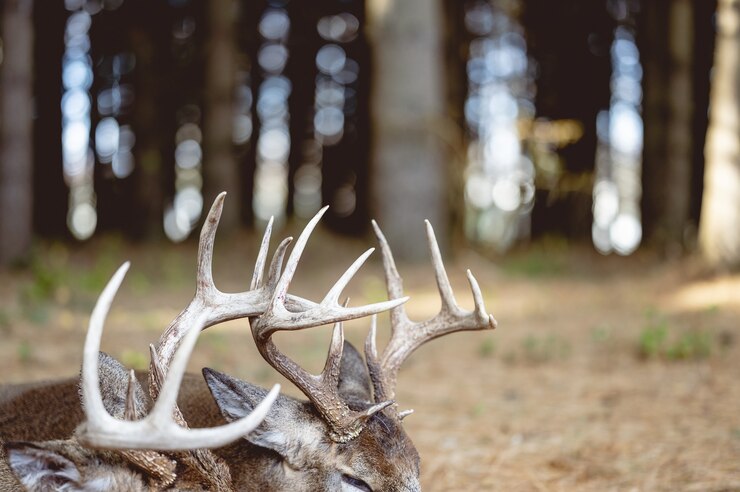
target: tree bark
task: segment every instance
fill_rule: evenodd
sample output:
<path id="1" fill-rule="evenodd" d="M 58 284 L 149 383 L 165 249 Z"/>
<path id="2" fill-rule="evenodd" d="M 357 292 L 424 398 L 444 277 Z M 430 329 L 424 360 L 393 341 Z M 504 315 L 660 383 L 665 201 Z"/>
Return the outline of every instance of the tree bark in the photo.
<path id="1" fill-rule="evenodd" d="M 435 228 L 438 241 L 443 249 L 448 240 L 449 199 L 447 193 L 447 150 L 438 131 L 445 126 L 444 50 L 442 46 L 443 26 L 442 6 L 438 0 L 409 0 L 390 2 L 382 0 L 367 0 L 368 31 L 373 53 L 373 78 L 371 104 L 373 143 L 371 161 L 371 210 L 392 246 L 396 257 L 403 260 L 421 260 L 427 258 L 423 221 L 428 218 Z"/>
<path id="2" fill-rule="evenodd" d="M 203 169 L 204 175 L 204 207 L 209 207 L 216 195 L 223 191 L 227 191 L 232 205 L 224 208 L 219 227 L 220 231 L 228 231 L 237 228 L 240 223 L 241 194 L 240 177 L 233 152 L 232 140 L 233 124 L 233 102 L 235 82 L 235 40 L 234 31 L 236 20 L 236 6 L 234 0 L 211 0 L 207 3 L 208 33 L 205 88 L 204 155 Z"/>
<path id="3" fill-rule="evenodd" d="M 5 46 L 13 49 L 5 49 L 0 82 L 2 92 L 0 103 L 0 123 L 2 130 L 0 137 L 0 264 L 18 260 L 27 253 L 31 243 L 33 228 L 32 197 L 32 114 L 33 110 L 32 93 L 33 45 L 32 0 L 5 0 L 2 21 L 2 30 Z"/>
<path id="4" fill-rule="evenodd" d="M 643 166 L 643 193 L 642 210 L 644 235 L 647 242 L 666 252 L 681 252 L 685 246 L 687 228 L 691 223 L 691 183 L 693 160 L 695 112 L 693 71 L 694 67 L 694 19 L 690 0 L 664 0 L 646 3 L 641 34 L 646 38 L 642 44 L 645 70 L 644 99 L 645 140 Z"/>
<path id="5" fill-rule="evenodd" d="M 710 120 L 705 149 L 706 164 L 703 202 L 700 225 L 699 239 L 702 255 L 711 267 L 718 269 L 740 269 L 740 263 L 740 54 L 737 48 L 740 43 L 740 0 L 719 0 L 717 17 L 717 36 L 713 76 L 710 99 Z"/>

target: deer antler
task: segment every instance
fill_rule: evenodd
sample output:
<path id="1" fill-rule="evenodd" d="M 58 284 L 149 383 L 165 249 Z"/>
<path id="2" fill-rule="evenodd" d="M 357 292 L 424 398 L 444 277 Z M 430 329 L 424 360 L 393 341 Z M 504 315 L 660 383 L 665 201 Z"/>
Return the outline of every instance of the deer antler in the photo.
<path id="1" fill-rule="evenodd" d="M 236 293 L 223 293 L 215 285 L 212 274 L 212 261 L 215 236 L 223 208 L 226 192 L 217 195 L 201 230 L 198 252 L 195 295 L 190 302 L 170 324 L 162 334 L 156 346 L 151 348 L 153 359 L 149 382 L 152 399 L 156 399 L 159 392 L 160 382 L 157 377 L 158 370 L 166 371 L 185 333 L 194 323 L 196 319 L 201 320 L 203 329 L 225 321 L 260 315 L 267 309 L 277 280 L 285 251 L 291 239 L 284 240 L 277 249 L 270 266 L 267 279 L 263 279 L 263 275 L 272 227 L 272 220 L 268 223 L 257 258 L 250 290 Z M 303 311 L 315 306 L 313 302 L 291 295 L 286 295 L 286 303 L 292 310 Z"/>
<path id="2" fill-rule="evenodd" d="M 279 394 L 279 385 L 275 386 L 267 396 L 250 415 L 231 423 L 213 429 L 187 429 L 177 424 L 171 417 L 186 365 L 199 334 L 205 323 L 206 315 L 202 314 L 196 318 L 183 340 L 180 348 L 175 355 L 155 405 L 147 417 L 137 421 L 120 420 L 111 416 L 104 407 L 99 386 L 98 363 L 100 342 L 105 320 L 113 299 L 129 267 L 128 261 L 119 268 L 101 294 L 92 313 L 84 348 L 81 389 L 86 420 L 76 431 L 78 439 L 84 445 L 117 449 L 141 449 L 178 450 L 220 447 L 240 438 L 258 426 Z"/>
<path id="3" fill-rule="evenodd" d="M 344 338 L 341 321 L 355 319 L 398 307 L 409 298 L 400 298 L 360 307 L 348 307 L 340 305 L 338 301 L 341 292 L 374 249 L 368 250 L 351 265 L 329 291 L 320 303 L 302 312 L 293 312 L 286 309 L 287 290 L 309 237 L 318 222 L 328 207 L 325 207 L 310 221 L 299 237 L 286 263 L 284 271 L 277 282 L 272 299 L 265 313 L 257 318 L 250 318 L 252 333 L 259 351 L 269 364 L 298 387 L 316 407 L 330 428 L 330 437 L 337 442 L 347 442 L 359 434 L 368 418 L 390 405 L 392 401 L 381 402 L 362 412 L 351 410 L 338 394 L 338 378 Z M 313 327 L 336 322 L 325 367 L 320 375 L 312 375 L 278 350 L 271 338 L 276 331 L 291 331 Z"/>
<path id="4" fill-rule="evenodd" d="M 425 220 L 428 241 L 437 284 L 442 303 L 439 313 L 429 320 L 422 322 L 412 322 L 408 317 L 403 305 L 399 305 L 391 310 L 391 338 L 381 357 L 378 356 L 376 346 L 376 330 L 374 318 L 365 346 L 365 357 L 374 388 L 374 397 L 376 402 L 394 399 L 398 371 L 405 360 L 411 353 L 424 343 L 435 338 L 458 331 L 492 329 L 496 328 L 496 321 L 492 314 L 487 314 L 480 288 L 475 278 L 468 269 L 467 274 L 474 300 L 475 310 L 469 311 L 461 308 L 456 301 L 442 261 L 440 251 L 431 224 Z M 399 299 L 403 294 L 402 280 L 398 272 L 388 243 L 376 222 L 372 221 L 373 228 L 380 244 L 389 299 Z M 409 411 L 396 414 L 400 418 L 408 415 Z"/>
<path id="5" fill-rule="evenodd" d="M 267 279 L 262 280 L 272 222 L 267 227 L 258 256 L 251 290 L 237 293 L 223 293 L 215 287 L 212 275 L 212 259 L 215 236 L 226 193 L 221 193 L 214 201 L 201 231 L 198 254 L 196 292 L 194 297 L 162 334 L 156 347 L 150 345 L 151 357 L 149 380 L 150 395 L 157 403 L 151 413 L 143 420 L 136 422 L 121 422 L 109 415 L 102 406 L 98 384 L 97 361 L 90 358 L 98 351 L 104 318 L 129 264 L 122 266 L 101 295 L 91 320 L 83 366 L 83 397 L 87 413 L 87 421 L 79 431 L 81 441 L 93 446 L 118 448 L 176 450 L 216 447 L 242 436 L 258 425 L 267 410 L 267 405 L 258 412 L 255 408 L 253 425 L 248 426 L 246 421 L 235 427 L 225 426 L 224 437 L 214 431 L 221 428 L 188 430 L 187 425 L 175 402 L 185 365 L 200 331 L 219 322 L 262 314 L 270 301 L 289 240 L 283 241 L 274 255 Z M 292 309 L 308 309 L 316 304 L 295 296 L 286 296 L 286 302 Z M 273 389 L 266 401 L 274 401 L 279 390 Z M 133 403 L 127 398 L 128 415 L 133 412 Z M 134 437 L 126 435 L 136 430 L 143 435 Z"/>

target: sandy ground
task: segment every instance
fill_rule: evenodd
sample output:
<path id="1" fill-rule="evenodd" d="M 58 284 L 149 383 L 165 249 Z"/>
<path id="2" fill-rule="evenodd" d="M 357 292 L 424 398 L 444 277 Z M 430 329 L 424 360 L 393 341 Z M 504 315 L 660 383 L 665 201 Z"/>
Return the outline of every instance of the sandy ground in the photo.
<path id="1" fill-rule="evenodd" d="M 497 331 L 456 334 L 427 344 L 409 359 L 401 373 L 397 395 L 402 407 L 417 410 L 405 423 L 422 456 L 425 491 L 740 491 L 740 276 L 702 277 L 689 262 L 655 262 L 646 253 L 632 258 L 603 258 L 586 249 L 544 244 L 495 262 L 465 251 L 447 265 L 460 304 L 473 306 L 464 273 L 470 267 L 480 281 L 488 309 L 500 322 Z M 147 346 L 190 299 L 194 284 L 195 245 L 136 246 L 109 239 L 82 246 L 41 245 L 31 271 L 0 272 L 0 382 L 21 382 L 73 375 L 78 370 L 89 311 L 101 287 L 122 260 L 133 259 L 131 271 L 110 314 L 102 347 L 131 367 L 144 368 L 148 361 Z M 258 355 L 244 322 L 232 322 L 204 331 L 190 365 L 193 372 L 206 365 L 266 386 L 281 379 Z M 369 242 L 338 239 L 319 233 L 309 246 L 291 291 L 317 300 Z M 239 236 L 216 243 L 215 280 L 224 291 L 237 291 L 248 285 L 257 238 Z M 431 317 L 440 306 L 429 265 L 400 265 L 411 300 L 407 306 L 413 320 Z M 320 371 L 329 341 L 329 327 L 277 336 L 277 344 L 311 371 Z M 347 288 L 353 304 L 384 299 L 384 290 L 377 258 Z M 359 345 L 367 332 L 367 320 L 348 325 L 348 339 Z M 380 319 L 380 332 L 387 332 L 387 319 Z"/>

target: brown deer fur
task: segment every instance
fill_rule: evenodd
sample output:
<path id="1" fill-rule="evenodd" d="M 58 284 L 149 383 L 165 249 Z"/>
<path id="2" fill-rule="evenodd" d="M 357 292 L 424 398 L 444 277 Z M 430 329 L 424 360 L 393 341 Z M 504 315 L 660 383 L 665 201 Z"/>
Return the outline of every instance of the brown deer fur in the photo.
<path id="1" fill-rule="evenodd" d="M 366 490 L 362 488 L 342 488 L 346 477 L 362 480 L 374 491 L 419 491 L 419 455 L 397 420 L 381 413 L 374 416 L 365 430 L 355 439 L 347 443 L 336 443 L 329 439 L 326 424 L 310 403 L 281 395 L 263 424 L 243 440 L 214 451 L 230 468 L 233 491 L 317 491 Z M 159 489 L 148 472 L 134 465 L 117 452 L 103 452 L 86 449 L 70 437 L 84 417 L 79 400 L 77 379 L 69 379 L 19 388 L 5 387 L 5 395 L 16 394 L 0 403 L 0 441 L 5 442 L 6 451 L 37 458 L 37 466 L 58 467 L 61 462 L 74 467 L 80 483 L 107 484 L 102 490 L 138 490 Z M 191 427 L 211 427 L 247 414 L 268 393 L 264 389 L 210 369 L 204 369 L 205 382 L 196 375 L 187 374 L 182 385 L 179 406 Z M 341 367 L 340 392 L 352 409 L 361 410 L 371 405 L 370 379 L 361 356 L 350 344 L 345 344 Z M 111 414 L 121 414 L 124 403 L 120 386 L 127 376 L 125 370 L 111 357 L 101 354 L 101 388 L 110 388 L 104 392 L 104 401 Z M 179 490 L 209 490 L 197 474 L 183 472 L 187 467 L 178 461 L 179 474 L 176 482 L 167 486 Z M 2 468 L 8 466 L 4 459 L 0 466 L 0 490 L 14 490 L 8 483 L 15 483 L 15 491 L 24 489 L 9 478 Z M 68 490 L 97 490 L 91 487 L 85 488 L 74 485 Z M 144 373 L 138 375 L 141 381 L 147 381 Z M 32 490 L 45 490 L 42 485 Z M 176 452 L 169 455 L 177 460 Z"/>

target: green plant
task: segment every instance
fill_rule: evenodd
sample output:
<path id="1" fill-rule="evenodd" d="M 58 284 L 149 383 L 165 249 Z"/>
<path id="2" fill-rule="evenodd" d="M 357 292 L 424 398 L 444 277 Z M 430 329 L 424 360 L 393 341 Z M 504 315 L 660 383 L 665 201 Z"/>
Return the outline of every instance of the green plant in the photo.
<path id="1" fill-rule="evenodd" d="M 507 258 L 502 264 L 502 268 L 508 275 L 532 278 L 553 277 L 562 274 L 566 269 L 565 260 L 560 256 L 548 255 L 541 251 L 533 251 Z"/>
<path id="2" fill-rule="evenodd" d="M 656 324 L 651 324 L 645 327 L 641 332 L 639 336 L 638 347 L 639 356 L 646 358 L 653 358 L 661 355 L 665 350 L 666 341 L 668 336 L 668 326 L 664 319 Z"/>
<path id="3" fill-rule="evenodd" d="M 46 302 L 52 299 L 57 289 L 62 283 L 62 274 L 57 270 L 39 261 L 33 260 L 31 267 L 32 277 L 31 281 L 23 286 L 20 292 L 21 299 L 21 303 L 25 305 L 34 304 L 42 302 Z"/>
<path id="4" fill-rule="evenodd" d="M 712 343 L 712 338 L 709 333 L 703 332 L 688 332 L 683 334 L 668 347 L 666 351 L 666 357 L 673 360 L 690 359 L 706 358 L 711 355 Z"/>
<path id="5" fill-rule="evenodd" d="M 707 331 L 695 329 L 677 334 L 670 329 L 666 320 L 662 319 L 648 324 L 640 333 L 638 341 L 638 354 L 643 358 L 663 358 L 669 360 L 686 360 L 704 358 L 711 356 L 713 344 L 713 336 Z"/>

